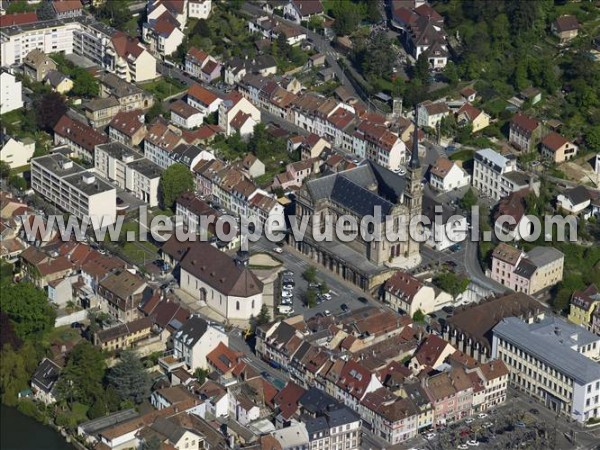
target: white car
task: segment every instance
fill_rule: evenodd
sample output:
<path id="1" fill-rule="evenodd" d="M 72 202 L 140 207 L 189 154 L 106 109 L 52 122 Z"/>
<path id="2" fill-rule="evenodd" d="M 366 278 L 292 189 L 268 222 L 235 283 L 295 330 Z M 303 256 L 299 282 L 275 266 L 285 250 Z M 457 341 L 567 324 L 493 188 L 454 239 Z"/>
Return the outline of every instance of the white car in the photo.
<path id="1" fill-rule="evenodd" d="M 478 413 L 478 418 L 480 419 L 484 419 L 488 417 L 488 414 L 484 413 L 480 413 L 479 415 Z"/>
<path id="2" fill-rule="evenodd" d="M 467 444 L 460 444 L 457 448 L 457 449 L 462 450 L 467 450 L 469 448 Z"/>
<path id="3" fill-rule="evenodd" d="M 283 290 L 281 294 L 282 297 L 285 298 L 291 298 L 293 297 L 293 293 L 290 291 Z"/>
<path id="4" fill-rule="evenodd" d="M 331 300 L 332 298 L 332 296 L 328 293 L 324 293 L 326 294 L 322 294 L 322 297 L 326 300 Z"/>
<path id="5" fill-rule="evenodd" d="M 470 418 L 466 419 L 465 423 L 468 424 L 470 424 L 474 422 L 474 419 L 473 418 Z"/>
<path id="6" fill-rule="evenodd" d="M 467 445 L 471 447 L 477 447 L 481 444 L 477 441 L 473 440 L 469 440 L 468 442 L 467 440 Z"/>
<path id="7" fill-rule="evenodd" d="M 493 426 L 493 423 L 488 421 L 488 422 L 483 423 L 482 427 L 483 426 L 485 428 L 489 428 Z"/>
<path id="8" fill-rule="evenodd" d="M 273 252 L 280 254 L 283 253 L 283 249 L 279 247 L 275 247 L 274 249 L 273 247 Z"/>
<path id="9" fill-rule="evenodd" d="M 436 437 L 436 433 L 432 432 L 428 433 L 427 433 L 425 437 L 426 437 L 427 440 L 430 440 L 435 438 Z"/>

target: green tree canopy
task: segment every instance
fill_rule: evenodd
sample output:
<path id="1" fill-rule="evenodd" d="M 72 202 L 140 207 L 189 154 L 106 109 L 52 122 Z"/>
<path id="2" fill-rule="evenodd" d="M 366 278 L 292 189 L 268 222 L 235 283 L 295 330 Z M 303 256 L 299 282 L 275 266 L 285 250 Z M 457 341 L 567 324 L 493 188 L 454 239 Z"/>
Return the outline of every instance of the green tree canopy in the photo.
<path id="1" fill-rule="evenodd" d="M 443 272 L 434 278 L 433 282 L 436 286 L 452 295 L 454 297 L 455 297 L 464 292 L 470 283 L 469 279 L 463 276 L 459 276 L 452 272 Z"/>
<path id="2" fill-rule="evenodd" d="M 256 320 L 256 325 L 258 325 L 259 326 L 270 322 L 271 319 L 268 308 L 266 304 L 263 304 L 259 313 Z"/>
<path id="3" fill-rule="evenodd" d="M 310 283 L 312 283 L 316 281 L 317 269 L 313 266 L 309 266 L 302 274 L 304 279 Z"/>
<path id="4" fill-rule="evenodd" d="M 0 303 L 0 310 L 7 314 L 14 328 L 16 334 L 20 339 L 24 340 L 51 330 L 54 326 L 56 314 L 54 310 L 50 305 L 44 292 L 38 289 L 33 284 L 24 282 L 2 286 L 2 293 Z"/>
<path id="5" fill-rule="evenodd" d="M 148 398 L 150 394 L 151 380 L 140 358 L 132 351 L 125 351 L 120 354 L 119 361 L 115 366 L 111 368 L 107 376 L 108 383 L 113 386 L 122 401 L 132 401 L 137 404 Z"/>
<path id="6" fill-rule="evenodd" d="M 465 194 L 461 200 L 460 198 L 459 204 L 461 208 L 467 211 L 470 211 L 472 207 L 473 206 L 477 205 L 478 201 L 477 197 L 474 192 L 472 188 L 469 188 L 469 189 Z"/>
<path id="7" fill-rule="evenodd" d="M 97 401 L 102 399 L 104 395 L 103 380 L 105 375 L 106 367 L 104 356 L 100 350 L 95 347 L 88 341 L 80 341 L 71 351 L 68 356 L 66 365 L 56 386 L 57 391 L 57 395 L 60 400 L 65 401 L 70 405 L 77 402 L 87 405 L 92 405 Z"/>
<path id="8" fill-rule="evenodd" d="M 35 107 L 37 122 L 39 127 L 44 130 L 53 133 L 53 128 L 61 117 L 67 112 L 68 108 L 64 98 L 62 95 L 56 92 L 47 92 L 40 96 L 35 102 L 34 108 Z"/>
<path id="9" fill-rule="evenodd" d="M 183 192 L 194 191 L 195 184 L 193 175 L 189 168 L 182 164 L 176 163 L 167 168 L 163 173 L 160 179 L 159 186 L 159 191 L 163 208 L 173 208 L 176 200 Z"/>

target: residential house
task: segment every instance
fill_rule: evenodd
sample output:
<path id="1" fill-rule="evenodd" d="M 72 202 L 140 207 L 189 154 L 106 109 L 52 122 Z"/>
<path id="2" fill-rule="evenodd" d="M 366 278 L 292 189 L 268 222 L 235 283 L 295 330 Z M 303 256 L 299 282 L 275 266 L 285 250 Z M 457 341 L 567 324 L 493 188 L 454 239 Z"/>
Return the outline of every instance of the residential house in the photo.
<path id="1" fill-rule="evenodd" d="M 65 113 L 59 120 L 54 128 L 54 143 L 57 145 L 66 144 L 76 157 L 89 161 L 93 161 L 95 146 L 108 142 L 108 137 L 89 126 L 71 118 Z"/>
<path id="2" fill-rule="evenodd" d="M 473 87 L 469 86 L 468 86 L 464 88 L 460 91 L 461 96 L 467 101 L 467 102 L 472 103 L 476 100 L 477 96 L 477 92 Z"/>
<path id="3" fill-rule="evenodd" d="M 563 275 L 564 257 L 563 253 L 551 247 L 536 247 L 526 253 L 505 243 L 501 243 L 494 250 L 492 254 L 492 267 L 487 275 L 494 280 L 515 291 L 533 295 L 562 281 Z"/>
<path id="4" fill-rule="evenodd" d="M 212 0 L 188 0 L 188 18 L 204 19 L 208 19 L 211 11 L 212 5 Z"/>
<path id="5" fill-rule="evenodd" d="M 411 11 L 401 8 L 405 10 L 400 16 L 396 15 L 401 21 L 401 25 L 404 29 L 403 40 L 408 51 L 416 61 L 422 53 L 426 53 L 430 67 L 437 70 L 442 69 L 446 66 L 449 54 L 446 35 L 443 28 L 443 17 L 438 13 L 428 4 L 424 3 Z"/>
<path id="6" fill-rule="evenodd" d="M 56 70 L 57 67 L 54 61 L 42 51 L 36 48 L 30 51 L 25 58 L 23 62 L 23 70 L 25 75 L 34 80 L 42 83 L 46 78 L 49 72 Z"/>
<path id="7" fill-rule="evenodd" d="M 188 105 L 201 112 L 203 119 L 210 114 L 217 112 L 222 101 L 217 95 L 198 84 L 195 83 L 188 89 L 186 98 Z"/>
<path id="8" fill-rule="evenodd" d="M 138 146 L 144 138 L 147 132 L 143 110 L 131 110 L 129 111 L 121 111 L 115 115 L 109 124 L 108 131 L 109 139 L 129 146 Z"/>
<path id="9" fill-rule="evenodd" d="M 34 24 L 38 22 L 38 17 L 36 11 L 28 12 L 16 13 L 12 13 L 6 14 L 4 9 L 0 9 L 0 28 L 11 27 L 29 24 Z M 0 8 L 4 8 L 1 5 Z"/>
<path id="10" fill-rule="evenodd" d="M 170 104 L 169 108 L 171 112 L 171 122 L 175 125 L 187 129 L 197 128 L 204 122 L 204 116 L 201 111 L 191 106 L 183 100 L 180 99 Z"/>
<path id="11" fill-rule="evenodd" d="M 457 112 L 457 123 L 462 126 L 466 125 L 470 125 L 472 128 L 472 133 L 475 133 L 489 126 L 490 122 L 490 116 L 483 111 L 475 107 L 469 103 L 465 103 Z"/>
<path id="12" fill-rule="evenodd" d="M 109 97 L 113 97 L 118 100 L 122 111 L 141 110 L 149 109 L 154 103 L 154 99 L 153 95 L 145 91 L 131 82 L 126 81 L 111 73 L 102 73 L 97 76 L 100 89 L 100 97 L 104 98 Z"/>
<path id="13" fill-rule="evenodd" d="M 422 203 L 422 214 L 430 221 L 422 226 L 427 238 L 424 244 L 439 251 L 443 251 L 466 239 L 468 235 L 468 228 L 467 217 L 458 208 L 445 203 L 439 203 L 429 197 L 424 196 Z"/>
<path id="14" fill-rule="evenodd" d="M 83 107 L 86 116 L 91 126 L 97 129 L 106 127 L 121 109 L 121 106 L 118 100 L 114 97 L 110 96 L 105 98 L 95 98 L 84 103 Z"/>
<path id="15" fill-rule="evenodd" d="M 195 242 L 181 262 L 180 287 L 185 291 L 200 301 L 205 303 L 223 317 L 230 319 L 237 319 L 248 320 L 251 316 L 256 317 L 261 309 L 263 300 L 263 284 L 247 266 L 247 255 L 242 251 L 233 259 L 207 243 Z"/>
<path id="16" fill-rule="evenodd" d="M 303 138 L 299 146 L 300 155 L 302 160 L 305 160 L 317 158 L 326 150 L 331 148 L 331 144 L 325 139 L 313 133 Z"/>
<path id="17" fill-rule="evenodd" d="M 0 160 L 6 163 L 12 169 L 22 167 L 28 164 L 35 151 L 35 141 L 30 138 L 15 139 L 15 138 L 7 135 L 0 131 Z"/>
<path id="18" fill-rule="evenodd" d="M 572 214 L 579 214 L 585 212 L 591 202 L 591 197 L 587 188 L 582 185 L 578 185 L 577 187 L 566 190 L 565 192 L 557 196 L 557 206 L 566 212 Z"/>
<path id="19" fill-rule="evenodd" d="M 219 118 L 218 123 L 220 127 L 224 129 L 227 136 L 231 135 L 237 132 L 243 137 L 252 136 L 255 125 L 260 122 L 261 118 L 260 110 L 253 105 L 239 93 L 233 91 L 228 94 L 220 105 L 218 110 Z"/>
<path id="20" fill-rule="evenodd" d="M 247 174 L 250 178 L 256 178 L 264 175 L 265 171 L 265 167 L 264 163 L 253 154 L 249 153 L 238 163 L 238 168 Z"/>
<path id="21" fill-rule="evenodd" d="M 578 146 L 577 146 L 556 132 L 551 132 L 542 139 L 540 146 L 541 153 L 544 158 L 556 163 L 561 163 L 569 160 L 575 157 L 578 152 Z"/>
<path id="22" fill-rule="evenodd" d="M 302 186 L 304 180 L 314 174 L 319 174 L 319 169 L 318 160 L 314 159 L 308 159 L 301 161 L 291 163 L 286 166 L 286 172 L 285 172 L 274 177 L 273 187 L 282 187 L 284 190 L 294 186 L 298 187 Z"/>
<path id="23" fill-rule="evenodd" d="M 47 405 L 51 405 L 57 401 L 55 388 L 56 384 L 59 379 L 62 368 L 53 361 L 45 357 L 38 366 L 31 379 L 31 387 L 35 399 Z"/>
<path id="24" fill-rule="evenodd" d="M 102 309 L 107 312 L 113 318 L 123 322 L 130 322 L 140 317 L 138 307 L 142 300 L 147 287 L 144 278 L 127 270 L 118 270 L 110 274 L 100 281 L 98 288 L 98 293 L 101 299 L 102 305 Z"/>
<path id="25" fill-rule="evenodd" d="M 83 6 L 80 0 L 56 0 L 52 2 L 52 7 L 54 14 L 54 19 L 68 19 L 80 16 L 83 14 Z"/>
<path id="26" fill-rule="evenodd" d="M 590 329 L 592 325 L 592 314 L 600 307 L 600 292 L 594 284 L 592 284 L 582 291 L 574 291 L 571 297 L 568 319 L 572 322 L 585 328 Z"/>
<path id="27" fill-rule="evenodd" d="M 143 317 L 124 323 L 117 324 L 109 328 L 103 329 L 95 333 L 93 338 L 95 345 L 105 351 L 119 351 L 130 348 L 152 335 L 151 330 L 153 325 L 152 320 L 148 317 Z"/>
<path id="28" fill-rule="evenodd" d="M 425 338 L 410 361 L 408 366 L 414 374 L 418 375 L 423 370 L 429 371 L 432 369 L 436 370 L 445 362 L 447 357 L 456 352 L 456 349 L 449 343 L 440 337 L 434 334 L 431 334 Z"/>
<path id="29" fill-rule="evenodd" d="M 423 379 L 423 386 L 434 408 L 435 425 L 445 425 L 460 420 L 464 419 L 472 415 L 473 393 L 473 386 L 471 381 L 463 367 L 454 368 L 449 372 L 443 372 Z"/>
<path id="30" fill-rule="evenodd" d="M 22 89 L 22 85 L 21 81 L 17 81 L 14 75 L 4 70 L 0 71 L 0 114 L 5 114 L 9 112 L 23 107 Z"/>
<path id="31" fill-rule="evenodd" d="M 477 151 L 474 156 L 474 165 L 472 182 L 474 187 L 482 193 L 496 200 L 497 200 L 511 193 L 503 186 L 505 175 L 516 170 L 517 164 L 516 158 L 512 155 L 508 155 L 504 156 L 489 148 Z"/>
<path id="32" fill-rule="evenodd" d="M 305 21 L 309 21 L 311 17 L 320 15 L 324 12 L 321 0 L 290 0 L 288 4 L 283 7 L 283 16 L 287 19 L 299 24 Z"/>
<path id="33" fill-rule="evenodd" d="M 307 63 L 308 67 L 313 68 L 315 68 L 323 66 L 326 64 L 326 58 L 325 54 L 321 53 L 316 53 L 310 57 Z"/>
<path id="34" fill-rule="evenodd" d="M 256 221 L 263 231 L 267 233 L 271 233 L 285 229 L 285 221 L 284 208 L 276 199 L 258 190 L 249 196 L 248 215 L 248 219 Z"/>
<path id="35" fill-rule="evenodd" d="M 235 57 L 225 63 L 223 74 L 225 83 L 229 85 L 234 85 L 241 81 L 248 73 L 255 74 L 259 74 L 262 76 L 267 76 L 276 74 L 277 70 L 277 65 L 275 59 L 270 55 L 260 55 L 252 59 L 246 59 Z"/>
<path id="36" fill-rule="evenodd" d="M 221 73 L 223 69 L 222 64 L 205 52 L 194 47 L 191 47 L 186 55 L 184 66 L 187 73 L 205 83 L 209 83 L 221 77 Z"/>
<path id="37" fill-rule="evenodd" d="M 531 151 L 536 145 L 541 136 L 541 125 L 538 121 L 520 113 L 517 113 L 512 119 L 510 123 L 509 136 L 509 143 L 519 150 L 527 152 Z"/>
<path id="38" fill-rule="evenodd" d="M 383 289 L 383 301 L 391 306 L 394 310 L 412 317 L 418 310 L 424 314 L 428 314 L 441 308 L 441 307 L 452 303 L 453 299 L 451 295 L 436 288 L 429 284 L 423 282 L 406 272 L 402 271 L 397 271 L 385 283 Z"/>
<path id="39" fill-rule="evenodd" d="M 138 83 L 155 79 L 158 75 L 156 68 L 156 59 L 138 40 L 121 31 L 117 31 L 112 35 L 111 42 L 112 46 L 109 46 L 106 51 L 106 68 L 127 82 Z"/>
<path id="40" fill-rule="evenodd" d="M 439 157 L 431 168 L 429 173 L 430 175 L 429 182 L 432 188 L 442 192 L 449 192 L 470 185 L 471 177 L 463 168 L 459 167 L 457 163 L 445 157 Z"/>
<path id="41" fill-rule="evenodd" d="M 169 125 L 164 118 L 159 117 L 149 125 L 144 142 L 144 153 L 145 157 L 163 169 L 165 169 L 175 162 L 170 156 L 178 145 L 185 143 L 184 137 L 182 135 L 181 130 Z"/>
<path id="42" fill-rule="evenodd" d="M 535 194 L 534 190 L 524 189 L 512 193 L 500 200 L 498 207 L 494 214 L 494 226 L 497 236 L 505 236 L 510 240 L 517 241 L 531 236 L 534 230 L 533 225 L 526 212 L 527 207 L 526 200 L 527 196 L 531 193 Z"/>
<path id="43" fill-rule="evenodd" d="M 173 356 L 185 363 L 185 366 L 193 373 L 197 368 L 208 369 L 207 355 L 221 343 L 228 346 L 228 338 L 226 334 L 212 324 L 203 319 L 198 316 L 191 316 L 173 336 Z"/>
<path id="44" fill-rule="evenodd" d="M 304 423 L 295 423 L 289 427 L 276 430 L 276 431 L 271 432 L 270 436 L 264 437 L 263 442 L 269 450 L 309 450 L 309 437 L 308 432 Z"/>
<path id="45" fill-rule="evenodd" d="M 74 86 L 73 81 L 65 75 L 60 72 L 56 70 L 51 70 L 47 75 L 45 79 L 46 84 L 50 85 L 53 91 L 57 92 L 61 94 L 65 94 L 71 90 Z"/>
<path id="46" fill-rule="evenodd" d="M 75 267 L 67 257 L 41 249 L 35 246 L 28 247 L 20 254 L 21 268 L 24 277 L 30 281 L 40 289 L 46 288 L 49 283 L 63 278 L 70 275 L 74 272 Z"/>
<path id="47" fill-rule="evenodd" d="M 73 275 L 53 280 L 48 283 L 47 288 L 48 301 L 60 307 L 66 307 L 69 302 L 73 301 L 73 284 L 78 280 L 77 276 Z"/>
<path id="48" fill-rule="evenodd" d="M 551 29 L 552 33 L 560 39 L 561 43 L 565 43 L 577 37 L 580 25 L 576 17 L 572 15 L 564 15 L 559 17 L 553 21 L 551 25 Z"/>
<path id="49" fill-rule="evenodd" d="M 418 106 L 418 121 L 417 125 L 420 127 L 428 127 L 436 130 L 436 128 L 443 118 L 449 116 L 450 110 L 445 102 L 438 102 L 434 103 L 430 101 L 425 101 Z"/>
<path id="50" fill-rule="evenodd" d="M 157 16 L 154 11 L 159 11 L 164 8 L 158 7 L 153 11 L 148 13 L 147 20 L 143 25 L 142 30 L 142 38 L 144 42 L 148 44 L 150 51 L 163 57 L 168 56 L 174 53 L 184 40 L 185 35 L 182 31 L 185 25 L 185 21 L 182 23 L 175 17 L 171 11 L 165 10 Z M 183 2 L 169 2 L 169 4 L 174 6 L 179 5 L 183 6 Z M 156 4 L 159 2 L 150 2 L 147 8 L 151 9 L 153 3 Z M 168 4 L 166 2 L 161 2 L 160 6 Z"/>
<path id="51" fill-rule="evenodd" d="M 588 419 L 600 416 L 600 366 L 597 361 L 600 357 L 600 337 L 583 328 L 552 315 L 538 320 L 525 320 L 515 317 L 506 317 L 493 328 L 493 357 L 503 361 L 510 371 L 510 383 L 543 403 L 554 412 L 568 417 L 580 423 L 585 423 Z"/>

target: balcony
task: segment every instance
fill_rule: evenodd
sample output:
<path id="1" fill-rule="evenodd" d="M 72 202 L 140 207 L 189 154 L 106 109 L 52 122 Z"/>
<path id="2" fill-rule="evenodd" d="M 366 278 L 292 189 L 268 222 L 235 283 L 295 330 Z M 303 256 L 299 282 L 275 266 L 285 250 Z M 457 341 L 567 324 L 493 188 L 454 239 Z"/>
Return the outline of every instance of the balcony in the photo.
<path id="1" fill-rule="evenodd" d="M 170 352 L 165 352 L 164 356 L 158 359 L 158 363 L 160 367 L 164 369 L 168 373 L 169 373 L 178 368 L 182 367 L 186 364 L 182 359 L 178 358 L 173 355 L 172 351 L 168 351 Z"/>

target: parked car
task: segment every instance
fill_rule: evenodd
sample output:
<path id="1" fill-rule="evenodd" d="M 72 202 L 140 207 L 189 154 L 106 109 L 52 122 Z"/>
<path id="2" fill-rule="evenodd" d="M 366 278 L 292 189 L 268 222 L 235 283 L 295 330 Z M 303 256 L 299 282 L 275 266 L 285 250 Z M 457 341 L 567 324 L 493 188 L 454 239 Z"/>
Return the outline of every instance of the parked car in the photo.
<path id="1" fill-rule="evenodd" d="M 457 446 L 457 449 L 462 450 L 466 450 L 470 447 L 466 444 L 461 444 Z"/>
<path id="2" fill-rule="evenodd" d="M 329 310 L 325 310 L 324 312 L 324 316 L 327 317 L 331 316 L 331 312 Z"/>
<path id="3" fill-rule="evenodd" d="M 472 447 L 476 447 L 480 445 L 481 444 L 477 441 L 473 440 L 469 440 L 468 442 L 467 440 L 467 445 Z"/>
<path id="4" fill-rule="evenodd" d="M 274 249 L 273 247 L 273 252 L 280 254 L 283 253 L 283 249 L 279 247 L 275 247 Z"/>
<path id="5" fill-rule="evenodd" d="M 293 297 L 293 293 L 289 291 L 283 290 L 281 294 L 282 298 L 291 298 Z"/>
<path id="6" fill-rule="evenodd" d="M 320 288 L 321 284 L 319 283 L 309 283 L 308 287 L 313 289 L 317 289 Z"/>
<path id="7" fill-rule="evenodd" d="M 368 299 L 364 297 L 358 297 L 358 301 L 364 304 L 368 304 Z"/>
<path id="8" fill-rule="evenodd" d="M 328 301 L 332 299 L 332 297 L 329 293 L 326 293 L 322 294 L 322 297 L 326 300 Z"/>
<path id="9" fill-rule="evenodd" d="M 531 408 L 529 411 L 530 413 L 535 415 L 539 415 L 539 410 L 535 408 Z"/>
<path id="10" fill-rule="evenodd" d="M 343 312 L 349 312 L 350 310 L 350 308 L 345 304 L 341 304 L 340 307 Z"/>
<path id="11" fill-rule="evenodd" d="M 526 428 L 526 426 L 524 422 L 520 421 L 516 423 L 515 426 L 519 428 Z"/>
<path id="12" fill-rule="evenodd" d="M 488 414 L 484 413 L 479 413 L 478 416 L 479 419 L 483 419 L 488 417 Z"/>
<path id="13" fill-rule="evenodd" d="M 474 419 L 473 418 L 469 418 L 465 420 L 466 425 L 467 424 L 470 424 L 474 422 Z"/>
<path id="14" fill-rule="evenodd" d="M 427 433 L 425 437 L 426 437 L 427 440 L 430 440 L 435 438 L 436 437 L 436 433 L 434 432 L 429 432 L 431 433 Z"/>

